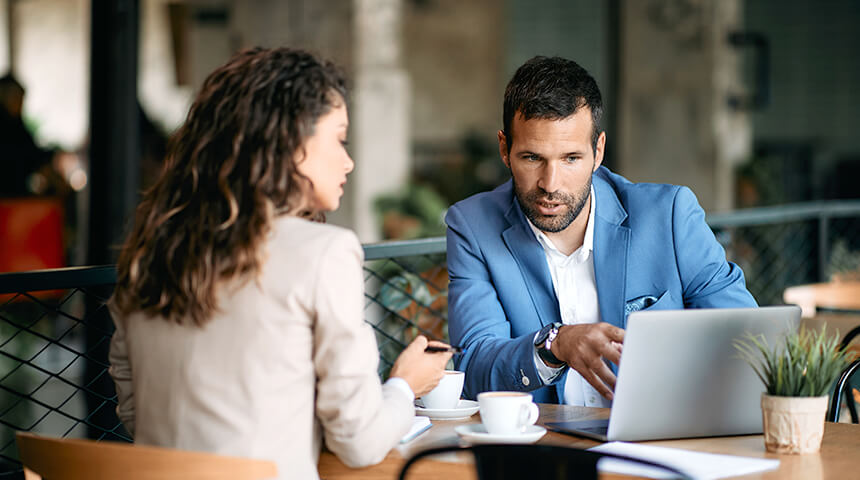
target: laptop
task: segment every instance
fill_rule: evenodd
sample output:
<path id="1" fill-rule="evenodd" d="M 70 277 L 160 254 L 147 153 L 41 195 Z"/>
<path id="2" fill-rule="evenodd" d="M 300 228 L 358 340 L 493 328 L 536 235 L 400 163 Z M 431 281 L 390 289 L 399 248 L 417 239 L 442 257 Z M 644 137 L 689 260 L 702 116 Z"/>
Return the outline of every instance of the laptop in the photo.
<path id="1" fill-rule="evenodd" d="M 760 401 L 764 386 L 751 367 L 739 357 L 731 342 L 747 333 L 762 334 L 770 345 L 782 342 L 787 332 L 797 330 L 800 320 L 800 308 L 792 305 L 755 308 L 640 311 L 631 313 L 628 319 L 621 361 L 609 420 L 594 420 L 555 422 L 544 425 L 551 430 L 604 441 L 636 441 L 681 438 L 738 435 L 762 433 Z"/>

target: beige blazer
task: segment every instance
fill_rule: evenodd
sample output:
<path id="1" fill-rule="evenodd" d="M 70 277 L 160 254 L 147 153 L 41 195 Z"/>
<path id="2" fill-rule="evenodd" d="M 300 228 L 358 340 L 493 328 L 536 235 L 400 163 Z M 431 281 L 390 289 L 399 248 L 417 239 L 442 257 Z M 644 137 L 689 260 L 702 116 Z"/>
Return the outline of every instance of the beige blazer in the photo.
<path id="1" fill-rule="evenodd" d="M 409 429 L 414 412 L 410 397 L 392 385 L 381 385 L 377 374 L 378 352 L 372 328 L 363 321 L 363 252 L 356 236 L 349 230 L 292 217 L 276 219 L 268 243 L 268 256 L 258 281 L 221 289 L 218 314 L 202 328 L 172 323 L 138 313 L 123 318 L 111 307 L 117 329 L 110 344 L 110 373 L 116 384 L 119 417 L 138 443 L 272 460 L 278 463 L 279 478 L 318 478 L 317 465 L 322 440 L 347 465 L 358 467 L 379 462 Z"/>

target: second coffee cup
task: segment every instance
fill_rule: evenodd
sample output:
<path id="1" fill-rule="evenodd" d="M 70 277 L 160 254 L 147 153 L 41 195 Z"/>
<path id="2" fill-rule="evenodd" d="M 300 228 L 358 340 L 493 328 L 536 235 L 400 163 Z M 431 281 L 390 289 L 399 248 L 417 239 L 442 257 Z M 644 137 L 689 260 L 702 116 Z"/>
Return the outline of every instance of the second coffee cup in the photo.
<path id="1" fill-rule="evenodd" d="M 477 398 L 480 410 L 481 420 L 488 433 L 495 435 L 515 435 L 523 433 L 528 426 L 532 425 L 537 421 L 539 414 L 538 406 L 532 402 L 532 394 L 520 392 L 500 392 L 488 392 L 480 393 Z"/>
<path id="2" fill-rule="evenodd" d="M 459 402 L 464 383 L 465 373 L 460 371 L 446 370 L 438 385 L 428 393 L 420 398 L 425 408 L 432 409 L 452 409 L 456 408 Z"/>

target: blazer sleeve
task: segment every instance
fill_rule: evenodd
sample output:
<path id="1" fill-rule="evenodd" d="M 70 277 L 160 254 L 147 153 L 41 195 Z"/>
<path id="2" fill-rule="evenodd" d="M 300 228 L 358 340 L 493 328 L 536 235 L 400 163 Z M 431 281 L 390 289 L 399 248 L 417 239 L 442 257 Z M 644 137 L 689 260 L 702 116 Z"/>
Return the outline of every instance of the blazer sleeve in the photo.
<path id="1" fill-rule="evenodd" d="M 127 345 L 125 339 L 125 328 L 122 320 L 113 309 L 109 308 L 112 317 L 116 328 L 110 342 L 109 357 L 109 373 L 114 382 L 117 395 L 117 405 L 116 412 L 119 419 L 131 435 L 134 436 L 135 418 L 133 385 L 132 380 L 132 370 L 128 355 Z"/>
<path id="2" fill-rule="evenodd" d="M 414 411 L 412 400 L 392 385 L 382 385 L 377 372 L 379 353 L 372 328 L 363 320 L 364 305 L 363 294 L 362 249 L 353 232 L 337 231 L 321 250 L 323 256 L 320 261 L 314 288 L 316 315 L 314 326 L 314 344 L 313 359 L 316 376 L 316 415 L 322 426 L 327 447 L 347 465 L 353 467 L 367 466 L 380 462 L 410 428 Z"/>
<path id="3" fill-rule="evenodd" d="M 727 261 L 725 251 L 717 241 L 712 231 L 705 221 L 705 214 L 692 191 L 685 187 L 679 187 L 674 200 L 672 218 L 675 254 L 683 288 L 684 308 L 718 308 L 751 307 L 757 306 L 756 301 L 746 288 L 743 271 L 734 263 Z"/>
<path id="4" fill-rule="evenodd" d="M 479 392 L 500 390 L 513 391 L 531 391 L 543 386 L 534 361 L 534 332 L 513 338 L 510 323 L 499 299 L 484 257 L 466 215 L 455 205 L 450 208 L 446 218 L 447 228 L 447 259 L 449 274 L 449 335 L 452 343 L 465 346 L 465 354 L 455 358 L 457 368 L 465 372 L 464 394 L 469 398 L 475 398 Z M 529 292 L 521 292 L 526 297 Z"/>

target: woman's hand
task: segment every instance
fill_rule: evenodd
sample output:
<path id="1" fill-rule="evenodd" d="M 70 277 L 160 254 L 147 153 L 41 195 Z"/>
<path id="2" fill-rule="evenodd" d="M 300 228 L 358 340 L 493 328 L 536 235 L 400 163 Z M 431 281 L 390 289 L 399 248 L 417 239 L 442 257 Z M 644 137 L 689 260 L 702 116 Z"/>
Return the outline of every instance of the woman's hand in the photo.
<path id="1" fill-rule="evenodd" d="M 390 376 L 402 378 L 410 386 L 416 397 L 421 397 L 433 389 L 439 382 L 444 374 L 445 367 L 452 356 L 451 352 L 424 353 L 425 348 L 429 345 L 447 347 L 444 343 L 436 341 L 430 342 L 423 335 L 419 335 L 399 355 L 392 368 Z"/>

